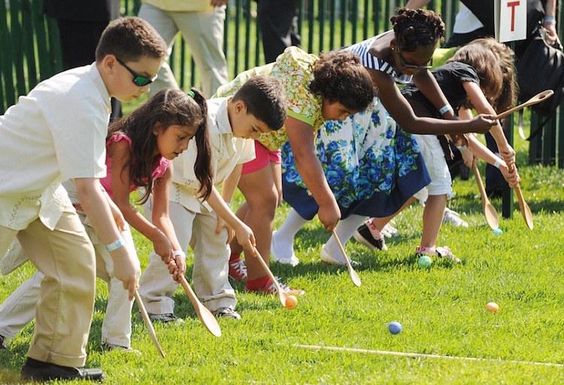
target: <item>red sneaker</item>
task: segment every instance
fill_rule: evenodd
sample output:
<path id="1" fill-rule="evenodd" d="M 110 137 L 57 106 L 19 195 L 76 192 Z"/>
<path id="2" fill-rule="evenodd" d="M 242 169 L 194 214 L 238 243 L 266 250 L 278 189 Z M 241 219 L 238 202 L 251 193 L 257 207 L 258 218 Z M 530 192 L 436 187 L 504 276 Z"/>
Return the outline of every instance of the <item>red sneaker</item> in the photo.
<path id="1" fill-rule="evenodd" d="M 245 262 L 238 257 L 231 256 L 233 257 L 229 261 L 229 277 L 235 281 L 242 282 L 247 280 L 247 268 Z"/>
<path id="2" fill-rule="evenodd" d="M 251 292 L 262 294 L 277 294 L 276 287 L 275 283 L 271 279 L 267 277 L 264 277 L 257 279 L 252 282 L 248 281 L 246 287 L 246 291 Z M 287 284 L 283 283 L 279 277 L 275 277 L 277 280 L 282 290 L 289 294 L 296 296 L 300 296 L 305 294 L 304 290 L 290 288 Z"/>

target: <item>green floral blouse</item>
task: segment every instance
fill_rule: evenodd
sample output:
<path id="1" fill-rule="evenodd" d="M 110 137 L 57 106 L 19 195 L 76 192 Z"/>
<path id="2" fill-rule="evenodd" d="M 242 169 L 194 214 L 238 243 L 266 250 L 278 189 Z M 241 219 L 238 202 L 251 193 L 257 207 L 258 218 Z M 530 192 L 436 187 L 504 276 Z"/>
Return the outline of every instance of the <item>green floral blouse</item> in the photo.
<path id="1" fill-rule="evenodd" d="M 276 62 L 248 70 L 238 75 L 235 79 L 219 88 L 214 97 L 223 97 L 232 95 L 250 78 L 257 75 L 269 75 L 279 80 L 285 89 L 288 106 L 288 116 L 307 124 L 317 131 L 323 123 L 322 113 L 321 109 L 322 105 L 321 97 L 312 94 L 309 90 L 309 85 L 313 78 L 313 66 L 318 57 L 295 47 L 289 47 L 277 58 Z M 278 150 L 287 140 L 286 128 L 282 126 L 281 130 L 261 135 L 258 140 L 270 150 Z"/>

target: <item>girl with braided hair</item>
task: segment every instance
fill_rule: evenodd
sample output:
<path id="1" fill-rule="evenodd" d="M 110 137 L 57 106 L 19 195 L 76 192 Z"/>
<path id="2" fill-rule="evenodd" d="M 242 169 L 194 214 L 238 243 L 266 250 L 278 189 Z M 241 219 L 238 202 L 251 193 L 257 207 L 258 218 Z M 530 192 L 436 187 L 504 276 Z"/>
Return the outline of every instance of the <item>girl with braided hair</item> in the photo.
<path id="1" fill-rule="evenodd" d="M 433 75 L 459 117 L 465 119 L 472 118 L 472 109 L 482 113 L 492 113 L 509 108 L 516 100 L 517 89 L 513 61 L 513 53 L 510 48 L 492 38 L 477 39 L 462 47 L 443 65 L 432 70 Z M 456 262 L 460 261 L 447 246 L 437 247 L 437 240 L 448 196 L 452 195 L 451 178 L 446 160 L 452 160 L 452 153 L 444 137 L 429 135 L 414 135 L 417 141 L 431 177 L 431 182 L 427 187 L 416 194 L 416 198 L 426 203 L 423 213 L 423 229 L 420 244 L 416 249 L 416 255 L 438 256 Z M 499 123 L 490 130 L 503 157 L 499 158 L 471 134 L 465 135 L 463 146 L 458 146 L 466 165 L 471 167 L 475 155 L 499 169 L 507 183 L 513 187 L 520 179 L 514 163 L 514 151 L 505 137 Z M 402 93 L 409 102 L 418 116 L 441 117 L 437 110 L 416 87 L 409 85 L 402 89 Z M 353 237 L 357 240 L 371 248 L 385 249 L 384 238 L 375 239 L 369 228 L 381 231 L 389 219 L 374 218 L 360 227 Z"/>
<path id="2" fill-rule="evenodd" d="M 444 24 L 438 15 L 428 10 L 414 10 L 402 8 L 398 10 L 395 16 L 391 18 L 393 29 L 345 49 L 359 56 L 361 62 L 370 74 L 376 93 L 372 106 L 362 112 L 353 115 L 343 122 L 326 122 L 317 136 L 317 151 L 328 182 L 339 205 L 342 220 L 336 228 L 340 241 L 346 242 L 367 216 L 388 217 L 403 208 L 411 197 L 429 183 L 430 179 L 415 139 L 405 132 L 424 134 L 447 134 L 471 132 L 487 132 L 495 122 L 490 116 L 481 115 L 471 120 L 457 120 L 450 105 L 430 72 L 430 60 L 444 33 Z M 273 234 L 272 255 L 280 262 L 295 265 L 298 261 L 292 249 L 294 236 L 301 227 L 316 214 L 317 206 L 306 189 L 299 175 L 293 172 L 293 157 L 288 146 L 283 148 L 283 197 L 293 208 L 283 226 Z M 397 83 L 414 83 L 446 120 L 416 116 L 408 101 L 403 97 Z M 345 264 L 344 256 L 340 253 L 336 240 L 332 236 L 321 250 L 321 258 L 324 262 L 341 265 Z"/>

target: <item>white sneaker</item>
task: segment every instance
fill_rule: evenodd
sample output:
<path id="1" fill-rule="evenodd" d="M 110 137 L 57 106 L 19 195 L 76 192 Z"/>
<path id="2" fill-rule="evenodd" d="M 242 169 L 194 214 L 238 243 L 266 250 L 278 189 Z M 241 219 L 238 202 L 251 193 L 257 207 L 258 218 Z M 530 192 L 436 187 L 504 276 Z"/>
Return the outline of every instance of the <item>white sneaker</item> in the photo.
<path id="1" fill-rule="evenodd" d="M 393 226 L 389 223 L 384 226 L 385 227 L 381 230 L 381 234 L 387 238 L 391 238 L 394 237 L 399 236 L 399 232 L 398 229 Z"/>
<path id="2" fill-rule="evenodd" d="M 326 248 L 326 245 L 323 245 L 321 251 L 320 256 L 322 261 L 328 264 L 342 266 L 346 266 L 346 263 L 343 256 L 343 259 L 338 259 L 328 252 Z M 360 263 L 351 259 L 351 265 L 354 267 L 360 266 Z M 340 257 L 340 252 L 339 255 Z"/>
<path id="3" fill-rule="evenodd" d="M 463 220 L 460 216 L 460 214 L 455 211 L 445 207 L 445 211 L 443 217 L 443 223 L 448 224 L 450 224 L 456 227 L 463 227 L 468 228 L 469 226 L 467 222 Z"/>
<path id="4" fill-rule="evenodd" d="M 272 235 L 271 246 L 271 255 L 273 260 L 279 263 L 284 264 L 290 265 L 294 267 L 300 263 L 299 259 L 295 256 L 294 251 L 291 246 L 288 254 L 288 250 L 281 250 L 282 248 L 280 243 L 277 239 L 277 233 L 275 230 Z"/>

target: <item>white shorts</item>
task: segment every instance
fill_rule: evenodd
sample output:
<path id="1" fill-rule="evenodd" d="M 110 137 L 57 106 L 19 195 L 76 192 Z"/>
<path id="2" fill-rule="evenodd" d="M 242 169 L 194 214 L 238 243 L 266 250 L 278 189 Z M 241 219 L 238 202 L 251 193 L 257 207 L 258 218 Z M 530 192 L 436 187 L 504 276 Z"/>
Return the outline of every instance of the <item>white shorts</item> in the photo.
<path id="1" fill-rule="evenodd" d="M 428 170 L 431 179 L 431 183 L 414 195 L 419 201 L 425 201 L 428 195 L 447 195 L 448 198 L 452 193 L 452 182 L 448 166 L 445 159 L 444 154 L 438 139 L 436 135 L 421 135 L 413 134 L 418 144 L 426 166 Z"/>

